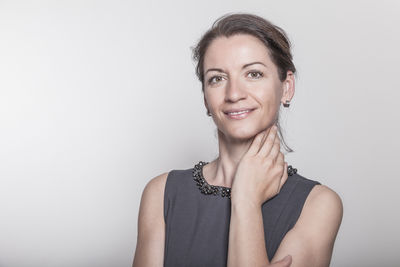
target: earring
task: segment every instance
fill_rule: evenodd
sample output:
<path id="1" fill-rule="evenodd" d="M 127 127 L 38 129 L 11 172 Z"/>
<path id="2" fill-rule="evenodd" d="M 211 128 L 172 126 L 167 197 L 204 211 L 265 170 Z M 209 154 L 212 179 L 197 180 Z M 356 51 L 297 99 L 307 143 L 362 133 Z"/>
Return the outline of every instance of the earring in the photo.
<path id="1" fill-rule="evenodd" d="M 289 99 L 288 101 L 287 99 L 284 104 L 283 102 L 283 106 L 287 108 L 288 106 L 289 108 L 290 103 Z"/>
<path id="2" fill-rule="evenodd" d="M 209 110 L 207 109 L 206 115 L 207 114 L 208 116 L 212 116 Z"/>

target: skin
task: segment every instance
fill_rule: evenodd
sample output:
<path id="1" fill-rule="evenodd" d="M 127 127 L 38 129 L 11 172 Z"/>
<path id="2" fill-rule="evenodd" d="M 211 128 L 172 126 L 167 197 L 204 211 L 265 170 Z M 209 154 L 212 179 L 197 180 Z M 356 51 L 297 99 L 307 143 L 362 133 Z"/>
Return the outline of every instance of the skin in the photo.
<path id="1" fill-rule="evenodd" d="M 340 197 L 331 189 L 322 185 L 315 185 L 307 198 L 300 216 L 294 227 L 284 237 L 273 259 L 269 263 L 265 245 L 261 206 L 266 201 L 277 194 L 287 179 L 287 164 L 280 149 L 280 141 L 274 125 L 279 106 L 294 96 L 294 75 L 289 70 L 284 81 L 279 80 L 277 68 L 270 58 L 268 50 L 261 41 L 251 35 L 240 34 L 229 37 L 219 37 L 212 42 L 206 52 L 204 63 L 205 78 L 204 91 L 204 104 L 211 113 L 218 130 L 219 146 L 219 157 L 203 167 L 203 175 L 210 184 L 231 187 L 231 213 L 228 254 L 228 266 L 309 266 L 329 266 L 335 239 L 342 219 L 343 209 Z M 168 173 L 164 173 L 152 179 L 146 186 L 143 192 L 140 206 L 138 224 L 138 241 L 133 266 L 163 266 L 163 260 L 165 233 L 165 223 L 163 217 L 163 193 Z M 224 111 L 242 107 L 254 109 L 244 120 L 230 120 Z"/>
<path id="2" fill-rule="evenodd" d="M 274 124 L 280 104 L 292 99 L 294 92 L 294 75 L 289 70 L 286 81 L 280 82 L 277 68 L 270 58 L 268 51 L 262 42 L 250 35 L 241 34 L 228 37 L 220 37 L 212 42 L 206 52 L 204 63 L 205 78 L 204 93 L 204 104 L 211 113 L 218 130 L 219 146 L 219 157 L 204 167 L 204 176 L 209 183 L 231 187 L 236 169 L 242 157 L 249 147 L 255 135 L 269 128 Z M 245 120 L 235 120 L 228 119 L 224 111 L 237 108 L 255 108 Z M 245 68 L 242 67 L 253 62 L 258 62 L 262 64 L 253 64 Z M 212 70 L 220 68 L 223 72 Z M 209 79 L 213 79 L 211 84 Z"/>

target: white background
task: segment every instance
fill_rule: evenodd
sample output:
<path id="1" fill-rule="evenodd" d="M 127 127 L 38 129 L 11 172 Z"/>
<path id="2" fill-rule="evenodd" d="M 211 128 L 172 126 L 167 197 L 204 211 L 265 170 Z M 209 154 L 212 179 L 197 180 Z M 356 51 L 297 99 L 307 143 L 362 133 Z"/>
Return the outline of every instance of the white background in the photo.
<path id="1" fill-rule="evenodd" d="M 295 96 L 289 109 L 282 109 L 283 125 L 287 142 L 296 151 L 286 156 L 287 161 L 298 169 L 301 175 L 327 185 L 340 194 L 344 204 L 344 217 L 336 242 L 331 266 L 399 266 L 400 218 L 398 210 L 399 197 L 399 123 L 400 1 L 213 1 L 44 1 L 0 1 L 0 266 L 131 266 L 136 243 L 138 209 L 143 188 L 152 177 L 172 169 L 190 168 L 200 160 L 211 161 L 217 154 L 215 128 L 203 105 L 200 83 L 195 76 L 190 49 L 215 19 L 228 12 L 250 12 L 264 17 L 286 30 L 293 45 L 294 60 L 298 70 Z"/>

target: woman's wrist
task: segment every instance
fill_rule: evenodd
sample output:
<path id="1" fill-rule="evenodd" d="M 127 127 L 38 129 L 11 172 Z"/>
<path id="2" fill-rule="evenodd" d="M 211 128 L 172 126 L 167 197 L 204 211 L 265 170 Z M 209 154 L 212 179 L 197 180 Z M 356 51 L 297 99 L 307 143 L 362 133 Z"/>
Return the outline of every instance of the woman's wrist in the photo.
<path id="1" fill-rule="evenodd" d="M 268 266 L 269 263 L 265 245 L 265 240 L 262 215 L 262 210 L 254 200 L 236 197 L 238 198 L 231 198 L 231 210 L 228 253 L 228 266 L 236 267 L 237 266 Z"/>
<path id="2" fill-rule="evenodd" d="M 257 208 L 257 209 L 261 207 L 261 203 L 258 200 L 251 196 L 243 194 L 238 192 L 232 191 L 231 194 L 231 206 L 233 206 L 237 207 L 241 209 L 248 209 Z"/>

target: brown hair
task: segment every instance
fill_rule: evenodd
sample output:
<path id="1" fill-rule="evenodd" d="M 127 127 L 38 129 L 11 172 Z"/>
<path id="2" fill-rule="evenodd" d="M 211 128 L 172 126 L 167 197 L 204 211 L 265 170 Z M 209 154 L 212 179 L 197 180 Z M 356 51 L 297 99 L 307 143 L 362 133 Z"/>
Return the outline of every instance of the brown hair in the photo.
<path id="1" fill-rule="evenodd" d="M 295 73 L 296 69 L 292 61 L 291 46 L 290 42 L 284 30 L 265 19 L 254 14 L 242 13 L 236 13 L 234 14 L 226 14 L 215 21 L 212 26 L 201 38 L 197 44 L 193 49 L 193 59 L 197 62 L 196 69 L 196 74 L 202 85 L 202 90 L 204 94 L 204 57 L 207 49 L 213 40 L 220 36 L 229 37 L 236 34 L 249 34 L 259 39 L 266 47 L 272 60 L 277 67 L 279 78 L 282 82 L 286 79 L 287 73 L 289 70 Z M 291 148 L 287 146 L 282 134 L 281 128 L 279 122 L 279 110 L 276 122 L 278 128 L 278 132 L 284 145 L 285 150 L 289 152 L 294 152 Z"/>

